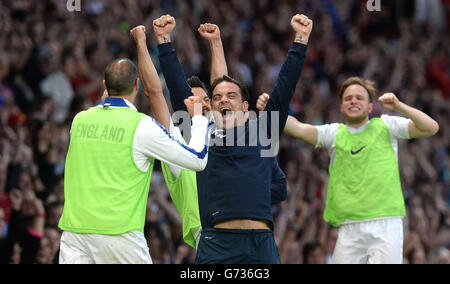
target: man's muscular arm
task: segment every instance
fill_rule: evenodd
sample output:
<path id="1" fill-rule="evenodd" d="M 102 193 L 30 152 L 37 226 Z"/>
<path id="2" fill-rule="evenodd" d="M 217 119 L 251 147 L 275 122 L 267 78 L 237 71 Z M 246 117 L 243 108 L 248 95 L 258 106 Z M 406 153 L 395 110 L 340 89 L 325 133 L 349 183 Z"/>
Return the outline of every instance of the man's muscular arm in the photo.
<path id="1" fill-rule="evenodd" d="M 383 95 L 377 100 L 382 104 L 383 108 L 390 111 L 396 111 L 401 113 L 410 119 L 409 126 L 409 133 L 411 138 L 422 138 L 432 136 L 436 134 L 439 130 L 439 124 L 429 116 L 423 112 L 417 109 L 407 105 L 403 103 L 397 98 L 395 94 L 391 93 L 387 93 Z"/>
<path id="2" fill-rule="evenodd" d="M 170 92 L 170 98 L 172 106 L 175 112 L 178 111 L 188 111 L 183 101 L 193 95 L 191 88 L 187 82 L 183 69 L 171 42 L 171 34 L 176 25 L 175 19 L 169 15 L 165 15 L 153 21 L 153 27 L 155 35 L 159 44 L 158 46 L 160 65 L 166 81 L 167 86 Z"/>
<path id="3" fill-rule="evenodd" d="M 214 80 L 228 74 L 227 64 L 226 61 L 219 27 L 214 24 L 207 23 L 200 25 L 198 31 L 201 36 L 208 41 L 210 46 L 211 52 L 211 67 L 210 84 L 213 84 Z"/>
<path id="4" fill-rule="evenodd" d="M 144 26 L 138 26 L 131 30 L 130 33 L 132 37 L 135 41 L 137 46 L 138 60 L 138 67 L 143 88 L 146 95 L 148 97 L 153 116 L 157 121 L 167 129 L 170 129 L 170 113 L 165 99 L 163 95 L 163 90 L 156 70 L 149 54 L 146 41 L 146 30 Z"/>
<path id="5" fill-rule="evenodd" d="M 313 25 L 312 21 L 307 16 L 296 14 L 291 21 L 291 26 L 295 32 L 296 36 L 291 49 L 289 51 L 286 59 L 282 66 L 275 85 L 264 110 L 270 112 L 277 111 L 279 112 L 278 121 L 278 135 L 281 135 L 280 131 L 284 128 L 289 112 L 289 105 L 300 77 L 305 59 L 307 46 Z M 268 116 L 267 123 L 268 121 L 268 129 L 270 129 L 272 122 L 271 116 Z"/>

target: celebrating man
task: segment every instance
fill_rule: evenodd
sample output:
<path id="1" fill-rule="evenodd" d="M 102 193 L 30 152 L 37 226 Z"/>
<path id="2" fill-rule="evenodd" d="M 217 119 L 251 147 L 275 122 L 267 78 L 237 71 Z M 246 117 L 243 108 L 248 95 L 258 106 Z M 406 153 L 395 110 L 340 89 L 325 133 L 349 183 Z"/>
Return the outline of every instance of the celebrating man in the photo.
<path id="1" fill-rule="evenodd" d="M 270 206 L 274 201 L 271 192 L 272 177 L 276 161 L 273 157 L 262 157 L 261 153 L 264 148 L 256 135 L 249 135 L 250 129 L 259 129 L 260 118 L 248 119 L 248 92 L 243 84 L 225 75 L 214 81 L 210 89 L 209 96 L 212 101 L 211 108 L 217 113 L 216 120 L 218 127 L 213 136 L 214 141 L 209 153 L 209 161 L 205 170 L 197 174 L 197 179 L 200 213 L 203 230 L 197 252 L 196 263 L 280 263 L 279 253 L 273 238 L 273 220 Z M 295 41 L 280 72 L 276 85 L 266 110 L 279 112 L 277 128 L 283 129 L 287 118 L 290 100 L 300 76 L 306 53 L 307 44 L 312 28 L 312 22 L 305 15 L 295 15 L 290 23 L 296 33 Z M 191 89 L 187 83 L 181 66 L 171 43 L 170 35 L 175 26 L 175 20 L 167 14 L 154 22 L 154 29 L 159 43 L 160 61 L 171 95 L 171 100 L 173 107 L 192 95 Z M 271 137 L 271 120 L 267 119 L 265 128 Z M 285 197 L 285 193 L 278 196 L 282 201 Z M 245 133 L 241 137 L 235 133 Z M 227 139 L 228 135 L 233 139 Z"/>
<path id="2" fill-rule="evenodd" d="M 324 220 L 339 228 L 339 235 L 333 255 L 333 264 L 350 263 L 382 263 L 401 264 L 403 260 L 403 224 L 402 219 L 405 215 L 405 208 L 400 181 L 398 165 L 398 139 L 405 139 L 427 137 L 434 135 L 439 129 L 438 124 L 426 114 L 399 101 L 393 93 L 386 93 L 378 99 L 384 109 L 398 112 L 409 118 L 384 115 L 379 118 L 368 119 L 372 109 L 376 90 L 373 82 L 353 76 L 344 82 L 339 94 L 341 104 L 340 108 L 345 120 L 345 124 L 334 123 L 320 126 L 315 126 L 300 122 L 289 116 L 286 126 L 285 132 L 314 146 L 326 148 L 330 156 L 329 174 L 330 174 Z M 270 96 L 262 95 L 258 100 L 258 106 L 262 108 Z"/>
<path id="3" fill-rule="evenodd" d="M 133 62 L 127 59 L 118 59 L 106 68 L 104 83 L 109 96 L 99 105 L 79 113 L 73 121 L 65 171 L 65 200 L 64 211 L 58 226 L 64 231 L 61 241 L 60 263 L 152 263 L 143 233 L 147 201 L 151 175 L 155 158 L 185 169 L 200 171 L 204 169 L 207 161 L 208 143 L 207 119 L 202 116 L 201 108 L 195 108 L 194 104 L 200 101 L 193 98 L 186 99 L 188 109 L 193 113 L 192 138 L 188 146 L 175 139 L 158 123 L 151 117 L 138 112 L 133 104 L 139 91 L 138 69 Z M 162 87 L 155 69 L 150 59 L 145 66 L 149 75 L 142 82 L 145 94 L 150 97 L 162 95 Z M 138 45 L 147 39 L 141 27 L 130 32 Z"/>

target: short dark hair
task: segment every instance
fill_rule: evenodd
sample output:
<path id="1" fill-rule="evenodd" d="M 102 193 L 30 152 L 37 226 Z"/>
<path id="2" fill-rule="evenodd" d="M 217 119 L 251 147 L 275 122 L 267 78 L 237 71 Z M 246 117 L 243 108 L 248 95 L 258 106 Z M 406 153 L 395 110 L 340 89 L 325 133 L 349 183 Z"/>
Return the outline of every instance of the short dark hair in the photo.
<path id="1" fill-rule="evenodd" d="M 201 88 L 206 92 L 208 92 L 208 90 L 205 84 L 200 78 L 196 76 L 193 76 L 187 79 L 187 81 L 188 85 L 192 88 Z"/>
<path id="2" fill-rule="evenodd" d="M 105 82 L 109 97 L 110 96 L 126 96 L 131 94 L 135 86 L 136 81 L 139 75 L 138 69 L 134 63 L 129 59 L 117 59 L 106 68 L 105 73 Z"/>
<path id="3" fill-rule="evenodd" d="M 212 99 L 214 89 L 215 89 L 217 85 L 225 81 L 226 82 L 228 82 L 236 84 L 240 89 L 241 94 L 242 98 L 242 101 L 249 101 L 249 94 L 247 89 L 245 85 L 241 82 L 228 76 L 229 75 L 225 75 L 223 76 L 218 78 L 214 81 L 209 90 L 209 97 Z"/>

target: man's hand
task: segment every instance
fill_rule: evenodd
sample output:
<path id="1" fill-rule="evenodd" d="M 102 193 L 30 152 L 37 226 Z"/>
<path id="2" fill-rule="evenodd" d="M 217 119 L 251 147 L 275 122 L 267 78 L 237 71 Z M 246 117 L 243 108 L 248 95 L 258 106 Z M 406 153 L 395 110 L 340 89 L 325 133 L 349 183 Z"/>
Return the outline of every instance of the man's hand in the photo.
<path id="1" fill-rule="evenodd" d="M 203 38 L 209 41 L 220 40 L 221 40 L 221 36 L 219 27 L 217 25 L 208 23 L 206 23 L 201 25 L 200 26 L 198 30 L 198 31 L 202 38 Z"/>
<path id="2" fill-rule="evenodd" d="M 435 135 L 439 130 L 439 124 L 433 119 L 429 116 L 423 112 L 415 108 L 409 106 L 402 102 L 397 98 L 395 94 L 391 93 L 384 93 L 378 100 L 381 104 L 384 109 L 390 111 L 397 111 L 405 116 L 410 119 L 409 126 L 409 132 L 410 138 L 420 138 L 429 137 Z"/>
<path id="3" fill-rule="evenodd" d="M 306 16 L 302 14 L 298 14 L 293 17 L 291 21 L 291 25 L 295 32 L 296 32 L 295 41 L 295 42 L 305 44 L 305 45 L 308 43 L 309 39 L 313 26 L 313 22 Z"/>
<path id="4" fill-rule="evenodd" d="M 169 15 L 165 15 L 153 21 L 153 26 L 154 32 L 157 38 L 158 44 L 161 44 L 171 42 L 171 34 L 173 30 L 176 26 L 176 23 L 175 18 Z"/>
<path id="5" fill-rule="evenodd" d="M 146 43 L 146 30 L 145 26 L 141 25 L 142 26 L 138 26 L 132 29 L 130 32 L 131 37 L 133 38 L 136 43 L 137 44 L 142 43 Z"/>
<path id="6" fill-rule="evenodd" d="M 222 43 L 220 29 L 216 24 L 206 23 L 199 26 L 198 31 L 201 37 L 209 42 L 210 47 L 211 51 L 211 68 L 210 83 L 212 84 L 216 79 L 228 74 L 228 70 L 227 65 L 225 58 L 225 54 Z"/>
<path id="7" fill-rule="evenodd" d="M 396 111 L 398 110 L 400 106 L 400 102 L 396 96 L 392 93 L 386 93 L 382 95 L 378 100 L 381 104 L 384 109 L 390 111 Z"/>
<path id="8" fill-rule="evenodd" d="M 184 100 L 184 102 L 191 117 L 195 116 L 196 115 L 201 115 L 203 114 L 202 107 L 201 98 L 197 96 L 190 96 L 190 97 Z"/>
<path id="9" fill-rule="evenodd" d="M 265 93 L 264 93 L 259 96 L 257 101 L 256 103 L 256 107 L 258 111 L 263 111 L 265 108 L 268 102 L 270 97 L 269 94 Z"/>

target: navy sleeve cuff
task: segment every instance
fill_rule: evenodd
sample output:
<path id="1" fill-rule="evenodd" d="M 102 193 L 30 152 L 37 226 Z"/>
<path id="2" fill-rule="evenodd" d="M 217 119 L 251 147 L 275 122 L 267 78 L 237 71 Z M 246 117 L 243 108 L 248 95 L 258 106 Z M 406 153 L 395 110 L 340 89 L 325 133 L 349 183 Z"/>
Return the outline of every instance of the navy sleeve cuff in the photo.
<path id="1" fill-rule="evenodd" d="M 163 56 L 170 53 L 175 51 L 175 50 L 172 43 L 170 41 L 169 43 L 165 43 L 161 44 L 158 45 L 159 56 Z"/>
<path id="2" fill-rule="evenodd" d="M 308 47 L 309 46 L 301 43 L 293 42 L 292 49 L 294 51 L 298 52 L 302 54 L 306 54 L 306 52 Z"/>

